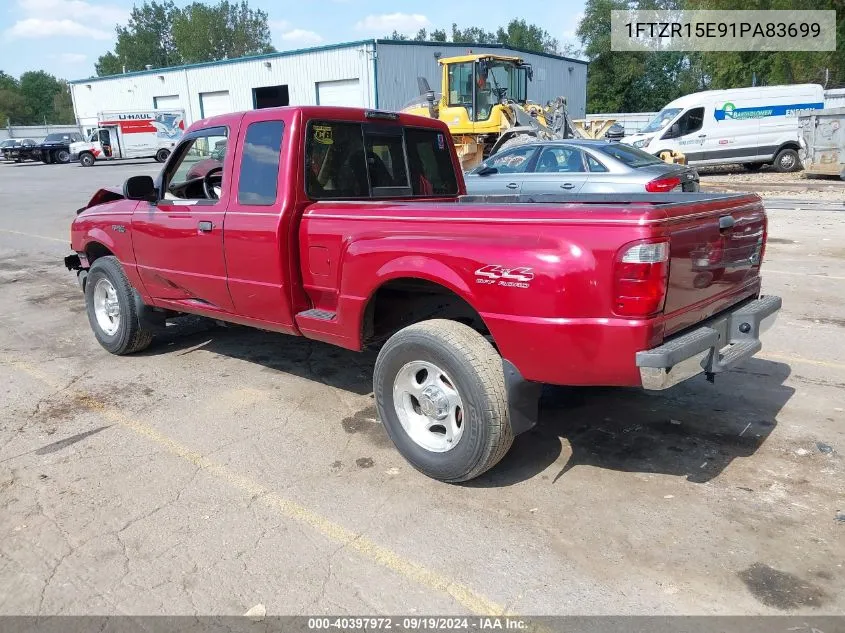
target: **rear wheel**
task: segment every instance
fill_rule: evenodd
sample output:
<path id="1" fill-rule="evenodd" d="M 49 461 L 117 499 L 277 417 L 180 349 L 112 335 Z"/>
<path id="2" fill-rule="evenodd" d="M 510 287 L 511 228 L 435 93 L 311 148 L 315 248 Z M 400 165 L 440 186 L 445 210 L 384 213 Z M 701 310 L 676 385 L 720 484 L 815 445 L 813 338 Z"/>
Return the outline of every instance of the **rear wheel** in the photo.
<path id="1" fill-rule="evenodd" d="M 780 151 L 777 155 L 773 164 L 775 171 L 780 173 L 793 172 L 799 170 L 801 167 L 800 159 L 797 151 L 793 149 L 788 148 Z"/>
<path id="2" fill-rule="evenodd" d="M 62 164 L 66 164 L 70 162 L 70 153 L 66 150 L 60 149 L 55 152 L 55 161 Z"/>
<path id="3" fill-rule="evenodd" d="M 454 321 L 435 319 L 411 325 L 394 334 L 380 351 L 374 371 L 374 389 L 379 416 L 396 448 L 414 467 L 430 477 L 447 482 L 460 482 L 476 478 L 499 462 L 513 443 L 513 435 L 508 415 L 502 360 L 487 339 L 468 326 Z"/>
<path id="4" fill-rule="evenodd" d="M 155 160 L 160 163 L 165 163 L 168 158 L 170 154 L 170 151 L 166 149 L 160 149 L 155 156 Z"/>
<path id="5" fill-rule="evenodd" d="M 105 256 L 97 259 L 91 267 L 85 285 L 85 296 L 88 319 L 97 340 L 107 351 L 117 355 L 129 354 L 143 350 L 151 343 L 153 336 L 150 330 L 142 326 L 138 314 L 133 290 L 118 260 L 112 256 Z"/>
<path id="6" fill-rule="evenodd" d="M 80 155 L 79 160 L 80 164 L 84 167 L 89 167 L 94 165 L 95 159 L 93 155 L 89 152 L 85 152 Z"/>

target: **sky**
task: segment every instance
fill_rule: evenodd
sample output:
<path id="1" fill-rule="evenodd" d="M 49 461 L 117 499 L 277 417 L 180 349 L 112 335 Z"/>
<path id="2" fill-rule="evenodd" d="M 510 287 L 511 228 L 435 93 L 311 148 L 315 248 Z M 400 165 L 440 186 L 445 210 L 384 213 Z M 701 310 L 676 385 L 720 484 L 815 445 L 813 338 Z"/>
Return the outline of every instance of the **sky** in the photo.
<path id="1" fill-rule="evenodd" d="M 561 42 L 577 43 L 574 32 L 583 10 L 583 0 L 541 3 L 516 3 L 511 0 L 432 0 L 408 2 L 399 0 L 249 0 L 250 6 L 268 11 L 274 46 L 281 51 L 389 35 L 393 30 L 412 35 L 422 28 L 451 30 L 452 21 L 462 27 L 479 26 L 489 30 L 505 25 L 513 18 L 523 18 L 528 22 L 540 25 Z M 114 26 L 125 22 L 134 3 L 141 4 L 143 0 L 0 0 L 0 70 L 17 77 L 28 70 L 44 70 L 61 78 L 70 80 L 93 76 L 96 59 L 114 46 Z M 176 3 L 181 6 L 189 3 L 183 0 Z"/>

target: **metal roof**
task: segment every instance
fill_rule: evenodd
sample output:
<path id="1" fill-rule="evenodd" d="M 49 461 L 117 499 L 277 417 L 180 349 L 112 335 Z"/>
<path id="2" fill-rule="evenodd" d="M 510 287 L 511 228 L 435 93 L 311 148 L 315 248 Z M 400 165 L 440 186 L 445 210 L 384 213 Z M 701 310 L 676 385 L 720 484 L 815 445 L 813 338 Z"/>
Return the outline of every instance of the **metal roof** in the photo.
<path id="1" fill-rule="evenodd" d="M 310 53 L 349 48 L 370 44 L 375 46 L 379 44 L 429 46 L 450 46 L 488 48 L 500 49 L 542 56 L 586 65 L 588 62 L 553 54 L 534 51 L 497 44 L 466 43 L 417 41 L 407 40 L 371 39 L 339 43 L 242 57 L 174 66 L 155 68 L 104 76 L 70 80 L 68 84 L 82 84 L 118 78 L 148 75 L 153 75 L 190 69 L 216 66 L 244 62 L 280 58 Z"/>

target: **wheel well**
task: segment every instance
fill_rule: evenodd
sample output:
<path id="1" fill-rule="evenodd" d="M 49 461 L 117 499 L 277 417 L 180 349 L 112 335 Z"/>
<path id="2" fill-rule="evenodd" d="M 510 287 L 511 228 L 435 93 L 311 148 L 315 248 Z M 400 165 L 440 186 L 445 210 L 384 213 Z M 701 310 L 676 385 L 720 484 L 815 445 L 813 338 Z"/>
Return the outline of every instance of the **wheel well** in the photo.
<path id="1" fill-rule="evenodd" d="M 489 338 L 489 331 L 480 315 L 470 304 L 448 288 L 432 282 L 415 278 L 402 278 L 392 280 L 381 286 L 371 297 L 365 310 L 362 326 L 362 342 L 364 346 L 378 346 L 399 330 L 415 323 L 435 318 L 449 319 L 463 323 Z"/>
<path id="2" fill-rule="evenodd" d="M 100 257 L 113 255 L 113 253 L 105 246 L 98 242 L 91 242 L 86 247 L 85 251 L 89 264 L 93 264 L 96 259 Z"/>
<path id="3" fill-rule="evenodd" d="M 800 151 L 800 145 L 796 142 L 792 141 L 788 141 L 780 145 L 776 152 L 775 151 L 775 156 L 783 150 L 786 149 L 791 149 L 796 151 Z"/>

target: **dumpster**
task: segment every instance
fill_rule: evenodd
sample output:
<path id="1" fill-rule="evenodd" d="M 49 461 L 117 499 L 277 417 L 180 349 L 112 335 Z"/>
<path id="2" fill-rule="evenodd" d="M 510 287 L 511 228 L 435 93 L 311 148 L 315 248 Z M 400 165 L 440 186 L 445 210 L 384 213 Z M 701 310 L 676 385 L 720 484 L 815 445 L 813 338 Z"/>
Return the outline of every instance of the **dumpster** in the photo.
<path id="1" fill-rule="evenodd" d="M 799 154 L 806 174 L 817 175 L 838 176 L 845 181 L 845 107 L 822 109 L 799 117 L 799 141 L 800 147 Z"/>

